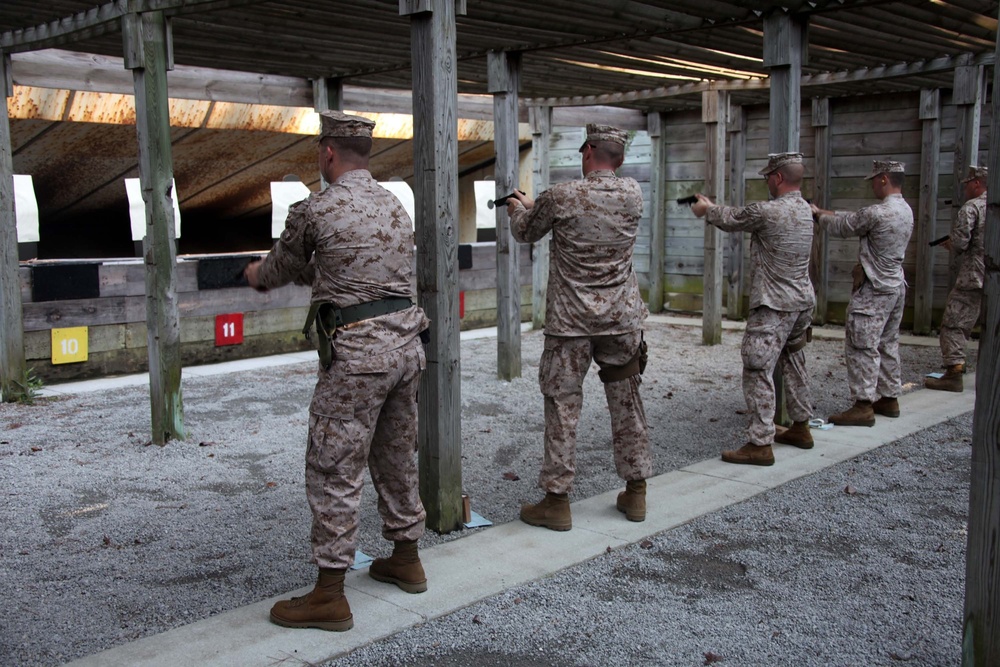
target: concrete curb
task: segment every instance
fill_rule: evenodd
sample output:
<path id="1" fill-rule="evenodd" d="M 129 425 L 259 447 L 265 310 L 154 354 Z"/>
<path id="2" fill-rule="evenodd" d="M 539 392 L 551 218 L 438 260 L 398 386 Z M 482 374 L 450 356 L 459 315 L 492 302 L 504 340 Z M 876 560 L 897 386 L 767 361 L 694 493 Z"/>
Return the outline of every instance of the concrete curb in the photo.
<path id="1" fill-rule="evenodd" d="M 713 458 L 649 479 L 647 500 L 651 509 L 644 523 L 627 523 L 614 507 L 617 490 L 573 503 L 574 529 L 559 533 L 512 522 L 421 551 L 431 588 L 424 594 L 409 595 L 390 585 L 375 582 L 362 571 L 348 573 L 347 590 L 357 626 L 347 633 L 285 629 L 268 622 L 269 607 L 285 594 L 68 663 L 77 667 L 154 666 L 172 667 L 178 664 L 268 666 L 288 660 L 292 664 L 321 663 L 430 619 L 440 617 L 518 585 L 533 581 L 599 556 L 606 551 L 631 544 L 800 477 L 806 476 L 973 410 L 975 389 L 960 394 L 921 390 L 900 397 L 901 419 L 879 418 L 874 428 L 840 427 L 814 433 L 816 448 L 808 450 L 777 446 L 775 467 L 734 466 Z M 975 375 L 968 375 L 965 386 L 975 387 Z M 310 589 L 305 587 L 290 594 L 301 595 Z"/>

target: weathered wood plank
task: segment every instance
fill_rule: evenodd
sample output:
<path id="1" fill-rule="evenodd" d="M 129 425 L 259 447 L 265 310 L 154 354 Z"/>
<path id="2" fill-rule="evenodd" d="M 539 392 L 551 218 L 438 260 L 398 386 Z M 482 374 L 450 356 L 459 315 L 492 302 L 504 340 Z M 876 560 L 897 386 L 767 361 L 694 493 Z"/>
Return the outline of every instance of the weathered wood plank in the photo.
<path id="1" fill-rule="evenodd" d="M 703 118 L 706 122 L 705 193 L 716 202 L 723 202 L 725 198 L 725 148 L 728 93 L 706 92 L 703 96 Z M 704 273 L 703 316 L 703 345 L 720 345 L 722 338 L 722 326 L 723 244 L 722 231 L 712 225 L 704 224 Z"/>
<path id="2" fill-rule="evenodd" d="M 418 262 L 418 299 L 432 321 L 430 344 L 426 345 L 427 367 L 421 381 L 419 411 L 419 454 L 421 495 L 427 512 L 427 524 L 433 531 L 448 532 L 460 528 L 462 516 L 460 349 L 459 343 L 457 243 L 458 211 L 456 18 L 454 0 L 421 0 L 429 10 L 410 14 L 407 0 L 400 0 L 400 13 L 410 15 L 414 134 L 414 184 Z"/>
<path id="3" fill-rule="evenodd" d="M 825 209 L 829 208 L 830 168 L 832 151 L 830 143 L 831 131 L 830 98 L 813 98 L 813 119 L 815 156 L 814 195 L 814 203 L 821 208 Z M 813 249 L 810 265 L 816 296 L 816 303 L 813 320 L 819 326 L 826 322 L 829 293 L 829 269 L 828 252 L 829 240 L 826 230 L 816 227 L 814 231 Z"/>
<path id="4" fill-rule="evenodd" d="M 24 349 L 21 290 L 21 281 L 19 275 L 17 232 L 14 204 L 13 177 L 13 167 L 10 124 L 7 114 L 0 115 L 0 400 L 13 401 L 25 396 L 27 389 L 25 384 L 26 366 Z M 7 82 L 10 70 L 10 56 L 0 52 L 0 98 L 6 108 L 6 99 L 13 94 L 7 90 Z"/>
<path id="5" fill-rule="evenodd" d="M 532 154 L 533 158 L 532 177 L 532 196 L 536 197 L 550 186 L 550 177 L 551 143 L 554 136 L 552 131 L 553 123 L 553 108 L 544 106 L 533 106 L 530 110 L 530 123 L 532 135 Z M 534 261 L 532 265 L 532 324 L 534 329 L 543 329 L 545 321 L 550 252 L 549 247 L 551 234 L 547 234 L 534 245 Z"/>
<path id="6" fill-rule="evenodd" d="M 941 142 L 940 99 L 940 89 L 922 90 L 921 99 L 921 116 L 923 125 L 920 168 L 920 199 L 917 212 L 915 236 L 916 240 L 915 255 L 915 287 L 913 291 L 914 309 L 913 333 L 926 335 L 931 333 L 934 298 L 934 249 L 927 244 L 934 239 L 938 208 L 938 185 L 939 179 L 938 162 Z"/>
<path id="7" fill-rule="evenodd" d="M 650 312 L 658 313 L 663 311 L 665 286 L 663 266 L 666 246 L 666 221 L 667 217 L 666 176 L 667 161 L 666 138 L 668 131 L 666 127 L 666 113 L 649 113 L 647 120 L 648 124 L 647 131 L 651 146 L 650 161 L 650 183 L 651 187 L 649 206 L 650 242 L 648 270 L 650 284 L 647 301 Z"/>
<path id="8" fill-rule="evenodd" d="M 963 665 L 970 667 L 984 667 L 1000 664 L 1000 566 L 996 557 L 1000 550 L 1000 392 L 995 391 L 995 382 L 1000 370 L 1000 322 L 996 315 L 1000 309 L 1000 210 L 1000 113 L 990 120 L 990 169 L 987 202 L 987 221 L 984 241 L 987 270 L 984 285 L 986 311 L 990 316 L 983 327 L 979 350 L 970 478 L 970 495 L 963 623 Z M 993 108 L 1000 106 L 1000 70 L 995 69 L 993 76 Z M 1000 37 L 995 51 L 1000 55 Z"/>
<path id="9" fill-rule="evenodd" d="M 145 243 L 147 318 L 149 349 L 150 399 L 152 415 L 152 442 L 162 444 L 172 438 L 184 439 L 179 320 L 176 301 L 176 271 L 172 193 L 173 176 L 166 76 L 167 66 L 167 28 L 162 12 L 150 12 L 139 15 L 126 14 L 122 21 L 138 29 L 124 31 L 126 53 L 143 54 L 133 70 L 135 85 L 136 127 L 138 136 L 140 181 L 145 205 L 147 228 Z"/>
<path id="10" fill-rule="evenodd" d="M 728 203 L 733 206 L 742 207 L 745 201 L 745 178 L 744 174 L 746 158 L 746 118 L 742 106 L 733 106 L 730 110 L 728 129 L 730 145 Z M 743 296 L 745 241 L 746 234 L 742 232 L 730 232 L 726 276 L 726 305 L 727 319 L 732 320 L 745 319 Z"/>
<path id="11" fill-rule="evenodd" d="M 497 199 L 512 192 L 518 185 L 518 87 L 520 64 L 519 54 L 508 52 L 490 52 L 487 59 L 488 88 L 494 99 L 494 130 L 496 158 L 494 177 Z M 496 223 L 497 289 L 497 375 L 499 379 L 508 381 L 521 376 L 521 351 L 518 252 L 511 247 L 516 245 L 510 230 L 510 220 L 505 206 L 499 206 L 494 208 Z"/>
<path id="12" fill-rule="evenodd" d="M 952 221 L 957 220 L 958 212 L 964 202 L 964 187 L 961 181 L 966 175 L 969 166 L 976 165 L 978 160 L 982 97 L 984 93 L 984 72 L 981 66 L 956 68 L 954 76 L 954 89 L 952 100 L 956 107 L 957 120 L 952 174 L 954 178 L 952 194 Z M 954 285 L 956 264 L 951 262 L 953 269 L 950 274 L 949 285 Z"/>

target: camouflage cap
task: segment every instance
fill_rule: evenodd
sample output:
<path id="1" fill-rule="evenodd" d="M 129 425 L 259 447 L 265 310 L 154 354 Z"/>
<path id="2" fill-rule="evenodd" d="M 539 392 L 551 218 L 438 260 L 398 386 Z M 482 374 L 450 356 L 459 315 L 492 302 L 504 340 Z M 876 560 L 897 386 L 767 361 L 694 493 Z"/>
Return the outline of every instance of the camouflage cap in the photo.
<path id="1" fill-rule="evenodd" d="M 318 140 L 327 137 L 371 137 L 375 122 L 364 117 L 346 114 L 340 111 L 328 110 L 320 113 L 321 126 Z"/>
<path id="2" fill-rule="evenodd" d="M 873 160 L 872 173 L 865 177 L 865 180 L 870 180 L 881 174 L 888 173 L 905 173 L 905 164 L 901 162 L 890 160 Z"/>
<path id="3" fill-rule="evenodd" d="M 609 125 L 591 124 L 587 124 L 586 129 L 587 133 L 586 142 L 595 142 L 604 141 L 616 143 L 622 146 L 626 145 L 628 136 L 626 131 L 620 129 Z"/>
<path id="4" fill-rule="evenodd" d="M 757 173 L 763 176 L 767 176 L 783 166 L 790 164 L 801 164 L 803 155 L 799 152 L 783 152 L 768 155 L 768 162 L 766 166 Z"/>
<path id="5" fill-rule="evenodd" d="M 984 166 L 970 166 L 968 172 L 968 176 L 960 182 L 967 183 L 977 179 L 986 180 L 988 176 L 988 168 Z"/>

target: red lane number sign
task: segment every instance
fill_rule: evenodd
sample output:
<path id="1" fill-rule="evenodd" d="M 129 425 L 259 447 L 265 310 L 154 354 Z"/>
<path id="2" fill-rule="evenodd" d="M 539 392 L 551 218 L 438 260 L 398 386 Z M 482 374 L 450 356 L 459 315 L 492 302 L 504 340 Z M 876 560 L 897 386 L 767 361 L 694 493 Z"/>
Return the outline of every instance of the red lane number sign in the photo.
<path id="1" fill-rule="evenodd" d="M 215 345 L 220 346 L 241 344 L 243 341 L 243 313 L 233 313 L 231 314 L 221 314 L 216 316 L 215 325 Z"/>

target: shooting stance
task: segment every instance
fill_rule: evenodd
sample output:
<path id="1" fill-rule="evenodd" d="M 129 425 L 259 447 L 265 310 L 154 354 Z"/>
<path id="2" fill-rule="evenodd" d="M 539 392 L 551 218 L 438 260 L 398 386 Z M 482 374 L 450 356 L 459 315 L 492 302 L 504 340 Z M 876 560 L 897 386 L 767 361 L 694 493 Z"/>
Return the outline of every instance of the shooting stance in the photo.
<path id="1" fill-rule="evenodd" d="M 572 529 L 569 495 L 575 474 L 576 429 L 582 405 L 582 384 L 593 360 L 599 365 L 610 413 L 616 472 L 626 483 L 626 489 L 618 495 L 616 506 L 631 522 L 646 519 L 646 480 L 653 472 L 647 425 L 639 390 L 640 375 L 645 365 L 645 347 L 641 327 L 648 313 L 640 294 L 632 258 L 642 207 L 642 193 L 636 180 L 614 175 L 623 162 L 628 133 L 610 126 L 589 124 L 585 141 L 580 149 L 584 179 L 557 185 L 532 200 L 517 191 L 508 203 L 512 234 L 518 242 L 533 243 L 551 231 L 550 267 L 546 305 L 545 342 L 539 368 L 539 381 L 544 400 L 545 428 L 544 460 L 538 486 L 547 493 L 540 503 L 521 507 L 520 518 L 526 523 L 559 531 Z"/>
<path id="2" fill-rule="evenodd" d="M 944 248 L 955 251 L 958 270 L 955 284 L 946 301 L 939 339 L 945 373 L 941 378 L 925 378 L 925 388 L 956 392 L 964 391 L 963 376 L 965 372 L 966 353 L 965 348 L 973 328 L 981 315 L 985 269 L 985 255 L 984 240 L 987 204 L 986 200 L 988 172 L 987 167 L 969 167 L 968 177 L 963 181 L 966 200 L 952 225 L 948 240 L 941 244 Z"/>
<path id="3" fill-rule="evenodd" d="M 430 324 L 423 311 L 412 303 L 410 280 L 413 259 L 412 222 L 398 200 L 373 179 L 368 169 L 374 121 L 336 111 L 322 112 L 318 150 L 319 168 L 329 186 L 290 208 L 284 231 L 265 260 L 248 265 L 245 274 L 250 285 L 262 291 L 292 282 L 312 285 L 312 302 L 306 330 L 315 322 L 320 356 L 318 379 L 310 407 L 305 476 L 307 497 L 312 511 L 312 559 L 320 569 L 316 586 L 309 594 L 274 604 L 269 619 L 282 626 L 342 631 L 353 627 L 353 616 L 343 592 L 345 573 L 353 563 L 361 493 L 366 462 L 377 494 L 385 539 L 395 542 L 392 557 L 376 559 L 369 569 L 370 576 L 414 594 L 427 590 L 426 578 L 417 553 L 417 541 L 424 533 L 425 512 L 419 496 L 416 456 L 417 430 L 417 388 L 426 361 L 420 337 Z"/>
<path id="4" fill-rule="evenodd" d="M 700 193 L 691 210 L 696 216 L 725 231 L 751 231 L 751 281 L 750 310 L 741 350 L 743 365 L 743 390 L 749 414 L 748 442 L 737 450 L 722 451 L 723 461 L 737 464 L 774 465 L 772 441 L 807 449 L 814 447 L 808 421 L 812 413 L 804 348 L 807 342 L 815 299 L 808 272 L 813 232 L 811 209 L 800 191 L 804 171 L 801 152 L 770 154 L 767 165 L 759 172 L 766 180 L 771 201 L 752 203 L 742 208 L 716 205 Z M 780 368 L 786 389 L 788 412 L 794 423 L 787 431 L 777 435 L 774 423 L 775 393 L 773 375 L 776 365 Z"/>
<path id="5" fill-rule="evenodd" d="M 864 178 L 871 181 L 873 193 L 881 201 L 853 213 L 822 210 L 813 205 L 812 209 L 820 226 L 837 238 L 860 237 L 858 262 L 853 271 L 853 282 L 845 330 L 845 358 L 851 397 L 855 404 L 844 412 L 830 416 L 828 421 L 837 425 L 874 426 L 876 414 L 892 418 L 899 417 L 898 397 L 902 391 L 899 349 L 899 329 L 905 301 L 906 285 L 902 266 L 906 248 L 913 229 L 913 213 L 902 195 L 905 167 L 900 161 L 874 160 L 871 174 Z"/>

